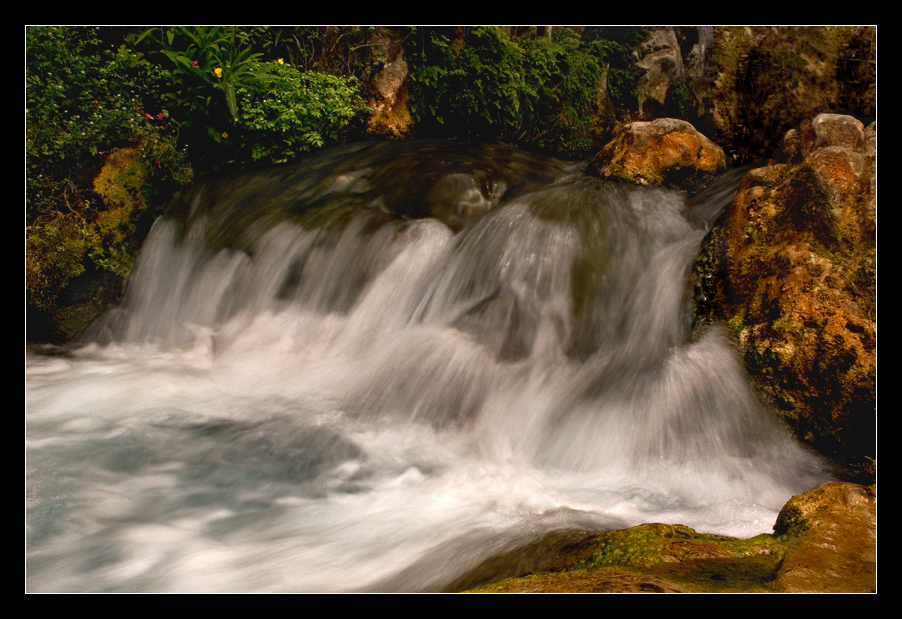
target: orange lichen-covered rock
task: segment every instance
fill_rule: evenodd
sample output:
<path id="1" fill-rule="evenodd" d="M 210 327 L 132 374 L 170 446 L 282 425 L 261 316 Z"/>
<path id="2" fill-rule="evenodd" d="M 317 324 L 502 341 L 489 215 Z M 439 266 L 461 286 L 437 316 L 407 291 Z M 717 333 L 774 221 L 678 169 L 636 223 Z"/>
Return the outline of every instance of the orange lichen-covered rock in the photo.
<path id="1" fill-rule="evenodd" d="M 743 180 L 721 224 L 712 231 L 700 252 L 700 312 L 705 319 L 726 320 L 737 338 L 752 380 L 803 439 L 837 460 L 863 471 L 871 469 L 876 445 L 876 275 L 875 233 L 876 213 L 872 181 L 875 171 L 862 124 L 850 116 L 822 115 L 787 135 L 789 162 L 752 170 Z"/>
<path id="2" fill-rule="evenodd" d="M 724 169 L 726 161 L 723 151 L 686 121 L 663 118 L 648 122 L 636 122 L 626 125 L 621 132 L 594 157 L 588 167 L 588 171 L 601 177 L 641 184 L 669 187 L 695 193 L 701 190 L 716 174 Z"/>

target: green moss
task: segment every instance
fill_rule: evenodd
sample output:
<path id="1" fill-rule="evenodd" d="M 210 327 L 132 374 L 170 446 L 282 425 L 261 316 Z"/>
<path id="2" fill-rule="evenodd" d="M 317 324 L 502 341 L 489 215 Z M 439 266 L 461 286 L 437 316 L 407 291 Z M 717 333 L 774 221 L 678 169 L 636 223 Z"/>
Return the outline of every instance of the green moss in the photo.
<path id="1" fill-rule="evenodd" d="M 415 30 L 405 44 L 411 70 L 409 81 L 411 111 L 420 128 L 436 134 L 479 139 L 497 139 L 545 149 L 567 157 L 583 157 L 589 152 L 601 105 L 605 99 L 617 107 L 631 99 L 635 108 L 635 84 L 639 76 L 632 67 L 630 47 L 608 40 L 582 40 L 569 28 L 554 28 L 551 38 L 513 38 L 497 27 L 426 28 Z M 598 89 L 604 83 L 610 97 L 599 97 Z"/>
<path id="2" fill-rule="evenodd" d="M 727 326 L 730 334 L 739 342 L 745 342 L 748 332 L 747 326 L 739 315 L 735 315 L 727 321 Z"/>
<path id="3" fill-rule="evenodd" d="M 501 593 L 535 591 L 554 591 L 563 589 L 566 582 L 582 576 L 585 572 L 573 572 L 564 574 L 556 573 L 549 573 L 533 574 L 523 577 L 509 578 L 487 585 L 467 591 L 473 593 Z"/>
<path id="4" fill-rule="evenodd" d="M 682 525 L 647 524 L 625 530 L 595 534 L 568 546 L 561 555 L 546 565 L 545 571 L 530 573 L 517 578 L 508 578 L 473 590 L 483 592 L 550 591 L 676 591 L 713 592 L 767 591 L 767 584 L 774 579 L 786 551 L 785 539 L 766 534 L 743 540 L 702 534 Z"/>

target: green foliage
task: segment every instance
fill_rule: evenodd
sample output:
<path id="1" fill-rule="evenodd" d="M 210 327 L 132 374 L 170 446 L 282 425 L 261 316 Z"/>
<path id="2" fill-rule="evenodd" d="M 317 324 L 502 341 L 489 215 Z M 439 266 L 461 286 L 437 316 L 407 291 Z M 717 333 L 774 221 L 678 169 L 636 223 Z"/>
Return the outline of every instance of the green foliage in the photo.
<path id="1" fill-rule="evenodd" d="M 185 132 L 184 139 L 190 142 L 193 156 L 215 162 L 230 159 L 262 161 L 283 161 L 336 140 L 365 109 L 355 81 L 319 73 L 302 73 L 278 56 L 279 51 L 299 52 L 305 50 L 311 32 L 322 32 L 323 41 L 331 37 L 334 48 L 343 37 L 340 29 L 201 27 L 172 27 L 148 30 L 135 40 L 134 45 L 152 50 L 167 67 L 162 73 L 169 86 L 162 99 L 171 115 L 179 121 Z M 258 49 L 265 49 L 272 60 L 263 63 Z M 351 54 L 344 44 L 340 49 Z"/>
<path id="2" fill-rule="evenodd" d="M 375 65 L 387 59 L 371 52 L 375 49 L 382 50 L 384 28 L 369 26 L 330 26 L 326 27 L 306 26 L 283 26 L 279 27 L 260 27 L 247 29 L 248 39 L 255 49 L 266 50 L 270 60 L 282 58 L 284 62 L 301 70 L 347 77 L 365 78 Z"/>
<path id="3" fill-rule="evenodd" d="M 592 116 L 598 104 L 598 87 L 603 73 L 613 61 L 622 62 L 626 46 L 606 40 L 582 41 L 571 29 L 554 29 L 554 38 L 512 39 L 498 27 L 484 27 L 465 31 L 434 29 L 417 32 L 409 39 L 411 63 L 410 87 L 412 112 L 420 125 L 428 130 L 475 138 L 510 140 L 526 145 L 535 145 L 561 154 L 583 156 L 591 145 Z M 626 98 L 625 91 L 635 92 L 635 82 L 619 69 L 609 72 L 609 83 L 620 101 Z"/>
<path id="4" fill-rule="evenodd" d="M 512 137 L 524 121 L 520 106 L 521 100 L 535 99 L 535 92 L 525 78 L 523 70 L 524 60 L 523 50 L 497 28 L 479 28 L 470 32 L 465 43 L 461 40 L 452 41 L 449 35 L 436 31 L 428 32 L 429 43 L 411 51 L 413 69 L 410 74 L 411 110 L 418 122 L 427 125 L 434 123 L 447 126 L 451 132 L 474 137 Z"/>
<path id="5" fill-rule="evenodd" d="M 168 68 L 161 72 L 168 85 L 162 99 L 168 110 L 188 132 L 188 139 L 216 152 L 218 148 L 208 143 L 221 144 L 238 119 L 239 109 L 237 93 L 239 89 L 249 87 L 272 79 L 267 67 L 259 62 L 260 53 L 253 53 L 248 41 L 249 31 L 235 27 L 196 27 L 173 27 L 148 30 L 134 40 L 134 46 L 141 48 L 146 47 L 168 59 Z"/>
<path id="6" fill-rule="evenodd" d="M 669 117 L 685 119 L 687 115 L 686 105 L 690 95 L 688 87 L 688 83 L 685 77 L 679 76 L 669 88 L 666 94 L 665 103 L 665 107 Z"/>
<path id="7" fill-rule="evenodd" d="M 174 148 L 174 130 L 163 116 L 157 100 L 162 79 L 160 71 L 123 47 L 114 53 L 98 49 L 92 31 L 63 28 L 29 28 L 26 33 L 26 150 L 29 185 L 29 212 L 33 217 L 46 201 L 59 193 L 56 183 L 78 178 L 95 167 L 103 155 L 123 146 L 139 144 L 147 161 L 159 161 L 159 174 L 181 180 L 188 174 L 183 158 Z"/>
<path id="8" fill-rule="evenodd" d="M 592 128 L 592 114 L 597 102 L 597 91 L 604 67 L 598 43 L 582 44 L 571 30 L 560 29 L 555 40 L 544 38 L 523 42 L 527 53 L 527 81 L 536 84 L 536 98 L 525 131 L 521 131 L 525 141 L 567 155 L 583 156 L 592 146 L 589 134 Z"/>
<path id="9" fill-rule="evenodd" d="M 281 161 L 293 159 L 302 153 L 322 146 L 328 142 L 337 142 L 346 129 L 368 111 L 354 79 L 310 72 L 302 73 L 293 67 L 274 61 L 265 67 L 274 77 L 263 88 L 256 84 L 238 89 L 238 96 L 242 106 L 238 124 L 244 149 L 250 152 L 254 161 Z"/>
<path id="10" fill-rule="evenodd" d="M 70 279 L 84 272 L 87 264 L 122 275 L 129 271 L 143 233 L 135 223 L 143 218 L 133 213 L 134 221 L 124 227 L 113 223 L 126 205 L 116 200 L 107 200 L 94 193 L 93 177 L 100 165 L 115 151 L 130 146 L 136 155 L 133 165 L 141 169 L 139 187 L 131 187 L 127 208 L 145 210 L 151 181 L 158 192 L 190 179 L 192 174 L 183 152 L 176 147 L 176 131 L 157 104 L 163 84 L 160 70 L 123 47 L 115 51 L 102 49 L 93 29 L 33 27 L 26 30 L 26 161 L 27 181 L 26 276 L 32 304 L 49 308 Z"/>

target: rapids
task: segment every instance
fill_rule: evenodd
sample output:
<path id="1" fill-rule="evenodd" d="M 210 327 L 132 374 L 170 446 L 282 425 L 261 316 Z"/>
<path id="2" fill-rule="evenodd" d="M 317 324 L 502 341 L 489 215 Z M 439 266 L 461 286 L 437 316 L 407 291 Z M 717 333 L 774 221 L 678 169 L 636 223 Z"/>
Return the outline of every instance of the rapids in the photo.
<path id="1" fill-rule="evenodd" d="M 693 329 L 688 273 L 721 195 L 688 204 L 678 192 L 612 184 L 583 176 L 577 168 L 503 147 L 432 143 L 344 147 L 294 165 L 254 170 L 198 184 L 156 224 L 143 248 L 122 304 L 99 319 L 76 346 L 59 354 L 26 354 L 26 584 L 28 591 L 439 591 L 487 558 L 558 530 L 623 528 L 645 522 L 681 523 L 705 532 L 744 537 L 769 532 L 784 501 L 829 479 L 825 464 L 795 443 L 777 417 L 757 399 L 734 352 L 720 328 Z"/>

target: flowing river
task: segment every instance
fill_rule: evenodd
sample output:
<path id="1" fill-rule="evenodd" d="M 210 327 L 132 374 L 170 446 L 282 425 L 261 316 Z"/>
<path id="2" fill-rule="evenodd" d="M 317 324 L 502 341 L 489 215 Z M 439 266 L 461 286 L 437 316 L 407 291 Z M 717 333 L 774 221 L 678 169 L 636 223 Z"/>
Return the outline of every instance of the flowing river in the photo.
<path id="1" fill-rule="evenodd" d="M 433 143 L 353 145 L 312 157 L 303 163 L 249 171 L 198 184 L 156 224 L 143 248 L 122 304 L 93 324 L 78 346 L 51 354 L 26 354 L 26 584 L 28 591 L 440 591 L 484 560 L 555 531 L 617 529 L 647 522 L 681 523 L 704 532 L 746 537 L 770 531 L 784 501 L 829 479 L 826 465 L 794 442 L 774 413 L 757 400 L 736 354 L 719 327 L 693 329 L 689 272 L 716 205 L 702 198 L 690 205 L 676 192 L 608 183 L 583 176 L 579 168 L 505 147 Z"/>

